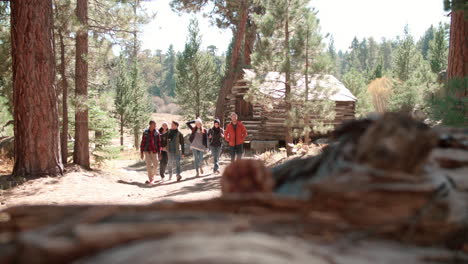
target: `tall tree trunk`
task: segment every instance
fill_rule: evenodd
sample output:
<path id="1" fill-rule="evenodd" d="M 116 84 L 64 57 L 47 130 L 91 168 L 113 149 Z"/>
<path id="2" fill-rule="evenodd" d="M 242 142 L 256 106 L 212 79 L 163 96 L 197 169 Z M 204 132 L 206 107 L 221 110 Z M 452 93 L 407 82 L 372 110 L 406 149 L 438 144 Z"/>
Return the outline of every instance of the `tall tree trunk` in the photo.
<path id="1" fill-rule="evenodd" d="M 308 103 L 309 99 L 309 38 L 310 32 L 309 25 L 309 21 L 307 21 L 307 27 L 306 40 L 305 45 L 306 43 L 305 56 L 305 100 L 306 112 L 304 120 L 304 124 L 307 128 L 304 134 L 304 143 L 308 145 L 310 142 L 310 132 L 309 128 L 310 124 L 310 114 L 307 103 Z"/>
<path id="2" fill-rule="evenodd" d="M 291 102 L 291 79 L 290 64 L 290 60 L 289 27 L 289 17 L 286 13 L 285 26 L 284 25 L 285 33 L 285 40 L 284 44 L 286 64 L 285 79 L 285 93 L 286 113 L 287 119 L 292 109 Z M 292 155 L 292 147 L 289 145 L 293 143 L 291 127 L 289 120 L 286 120 L 285 133 L 285 139 L 287 154 L 288 156 Z"/>
<path id="3" fill-rule="evenodd" d="M 75 124 L 75 141 L 73 159 L 74 163 L 88 169 L 90 168 L 89 138 L 87 97 L 88 97 L 87 85 L 88 79 L 88 64 L 87 60 L 88 52 L 88 33 L 87 22 L 88 0 L 77 0 L 76 14 L 80 23 L 80 27 L 76 35 L 76 61 L 75 68 L 75 91 L 77 106 L 76 105 Z"/>
<path id="4" fill-rule="evenodd" d="M 120 144 L 123 148 L 124 142 L 124 117 L 123 113 L 120 117 Z"/>
<path id="5" fill-rule="evenodd" d="M 245 32 L 245 36 L 244 47 L 243 52 L 244 50 L 243 61 L 246 66 L 252 65 L 251 64 L 251 55 L 254 49 L 254 47 L 256 39 L 256 26 L 254 22 L 250 18 L 247 23 L 247 28 Z"/>
<path id="6" fill-rule="evenodd" d="M 13 85 L 14 121 L 14 132 L 15 164 L 12 174 L 23 177 L 33 177 L 45 175 L 55 175 L 62 174 L 63 168 L 60 154 L 58 108 L 56 91 L 54 87 L 55 77 L 55 62 L 53 46 L 53 27 L 52 0 L 16 0 L 11 2 L 11 26 Z"/>
<path id="7" fill-rule="evenodd" d="M 464 10 L 453 10 L 451 15 L 450 38 L 448 64 L 448 70 L 447 75 L 449 80 L 456 77 L 462 78 L 468 75 L 468 20 L 464 20 Z M 465 91 L 465 95 L 468 95 L 468 91 Z"/>
<path id="8" fill-rule="evenodd" d="M 62 90 L 62 128 L 60 137 L 61 153 L 62 160 L 63 164 L 67 164 L 68 152 L 68 122 L 69 124 L 68 117 L 68 82 L 66 76 L 66 67 L 65 50 L 65 46 L 63 38 L 63 33 L 60 28 L 58 31 L 60 50 L 60 65 L 59 69 L 61 77 L 61 82 L 60 82 Z"/>
<path id="9" fill-rule="evenodd" d="M 247 0 L 241 0 L 240 9 L 240 18 L 237 26 L 236 27 L 235 39 L 235 43 L 232 50 L 231 59 L 229 67 L 218 95 L 216 106 L 215 117 L 219 118 L 223 124 L 224 122 L 225 98 L 232 88 L 235 82 L 239 76 L 239 69 L 238 64 L 242 46 L 243 41 L 245 34 L 246 27 L 248 16 L 248 7 Z"/>
<path id="10" fill-rule="evenodd" d="M 137 151 L 139 150 L 140 146 L 139 142 L 140 134 L 140 128 L 136 127 L 134 129 L 134 144 Z"/>

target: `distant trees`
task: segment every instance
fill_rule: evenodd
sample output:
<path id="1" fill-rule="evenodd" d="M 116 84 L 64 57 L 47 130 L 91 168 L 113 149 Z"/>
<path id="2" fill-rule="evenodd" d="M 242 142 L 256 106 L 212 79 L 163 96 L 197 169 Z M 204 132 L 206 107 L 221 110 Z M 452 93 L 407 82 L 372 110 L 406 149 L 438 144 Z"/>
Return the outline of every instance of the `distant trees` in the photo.
<path id="1" fill-rule="evenodd" d="M 215 116 L 221 119 L 221 122 L 224 122 L 224 99 L 233 86 L 235 82 L 242 73 L 242 69 L 251 65 L 251 57 L 256 39 L 256 30 L 257 26 L 253 19 L 253 14 L 263 14 L 263 8 L 259 1 L 249 0 L 229 1 L 231 0 L 172 0 L 171 3 L 172 8 L 178 11 L 189 12 L 200 12 L 209 2 L 214 6 L 207 12 L 217 26 L 221 28 L 231 28 L 233 32 L 233 39 L 227 54 L 226 68 L 216 104 Z"/>
<path id="2" fill-rule="evenodd" d="M 183 115 L 189 118 L 195 118 L 200 117 L 205 119 L 211 116 L 213 109 L 220 81 L 220 75 L 217 69 L 214 57 L 209 53 L 201 50 L 201 38 L 197 20 L 192 18 L 189 27 L 189 35 L 183 52 L 178 57 L 176 67 L 176 99 L 183 111 Z"/>
<path id="3" fill-rule="evenodd" d="M 31 0 L 11 1 L 11 29 L 12 53 L 14 119 L 15 151 L 15 162 L 13 174 L 22 177 L 34 177 L 46 175 L 57 175 L 63 173 L 63 167 L 60 154 L 58 111 L 56 91 L 54 86 L 55 82 L 55 66 L 53 48 L 53 13 L 51 0 L 37 1 Z"/>
<path id="4" fill-rule="evenodd" d="M 164 76 L 163 79 L 162 87 L 161 89 L 165 95 L 173 97 L 175 96 L 175 86 L 176 88 L 175 74 L 176 68 L 175 70 L 176 62 L 176 54 L 174 50 L 172 43 L 169 47 L 164 60 L 163 67 Z"/>

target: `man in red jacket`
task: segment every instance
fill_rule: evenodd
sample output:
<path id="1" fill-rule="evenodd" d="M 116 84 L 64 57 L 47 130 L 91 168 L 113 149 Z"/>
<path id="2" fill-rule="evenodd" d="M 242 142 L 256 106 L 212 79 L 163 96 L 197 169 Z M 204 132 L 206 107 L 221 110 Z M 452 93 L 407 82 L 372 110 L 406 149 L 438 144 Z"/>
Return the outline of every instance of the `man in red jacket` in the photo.
<path id="1" fill-rule="evenodd" d="M 226 126 L 225 133 L 225 138 L 229 143 L 230 149 L 231 161 L 234 161 L 237 154 L 237 159 L 241 159 L 243 152 L 243 145 L 244 141 L 247 136 L 247 131 L 245 127 L 242 122 L 237 120 L 238 117 L 236 113 L 231 113 L 231 122 Z"/>

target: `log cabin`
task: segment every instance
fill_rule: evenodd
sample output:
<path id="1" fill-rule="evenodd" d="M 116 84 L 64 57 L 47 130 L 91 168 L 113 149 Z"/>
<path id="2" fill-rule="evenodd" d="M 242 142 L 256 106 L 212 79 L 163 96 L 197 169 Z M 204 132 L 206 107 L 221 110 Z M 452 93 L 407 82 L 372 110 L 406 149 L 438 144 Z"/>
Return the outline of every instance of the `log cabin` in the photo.
<path id="1" fill-rule="evenodd" d="M 284 100 L 284 75 L 281 75 L 277 72 L 270 72 L 266 75 L 264 81 L 259 86 L 258 90 L 271 104 L 267 107 L 264 102 L 260 103 L 250 103 L 246 96 L 252 83 L 255 78 L 255 73 L 250 70 L 244 69 L 242 77 L 237 81 L 230 92 L 225 99 L 225 109 L 223 119 L 226 125 L 230 120 L 230 115 L 233 111 L 238 114 L 239 118 L 247 128 L 248 132 L 247 144 L 249 142 L 252 149 L 261 151 L 277 147 L 280 142 L 284 143 L 285 131 L 285 123 L 287 115 Z M 331 75 L 325 74 L 317 74 L 309 76 L 309 100 L 331 100 L 335 102 L 335 116 L 334 120 L 325 122 L 334 127 L 339 126 L 343 121 L 355 119 L 355 110 L 356 98 L 338 79 Z M 304 78 L 298 77 L 296 83 L 290 89 L 299 94 L 304 94 L 305 86 L 305 82 Z M 316 134 L 311 133 L 311 137 L 316 137 Z M 310 117 L 312 123 L 315 117 Z M 317 89 L 318 86 L 326 89 Z M 324 90 L 328 91 L 325 96 Z"/>

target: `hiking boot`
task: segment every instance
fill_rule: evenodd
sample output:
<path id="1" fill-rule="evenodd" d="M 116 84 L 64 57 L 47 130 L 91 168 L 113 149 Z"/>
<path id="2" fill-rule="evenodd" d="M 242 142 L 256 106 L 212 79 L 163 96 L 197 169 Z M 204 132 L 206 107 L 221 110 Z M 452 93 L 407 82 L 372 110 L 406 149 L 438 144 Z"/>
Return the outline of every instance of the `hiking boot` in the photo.
<path id="1" fill-rule="evenodd" d="M 179 182 L 182 178 L 183 177 L 179 174 L 175 177 L 177 177 L 177 182 Z"/>
<path id="2" fill-rule="evenodd" d="M 161 176 L 161 180 L 164 180 L 165 176 L 164 174 L 159 175 Z"/>
<path id="3" fill-rule="evenodd" d="M 201 168 L 200 166 L 200 171 L 203 176 L 204 173 L 202 166 Z"/>

